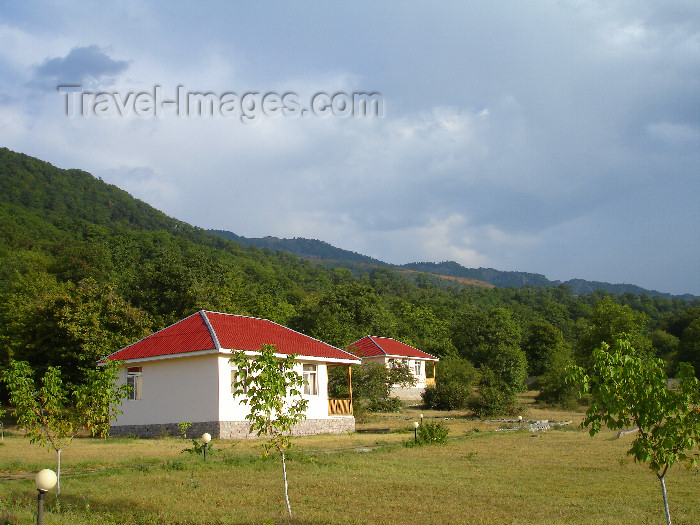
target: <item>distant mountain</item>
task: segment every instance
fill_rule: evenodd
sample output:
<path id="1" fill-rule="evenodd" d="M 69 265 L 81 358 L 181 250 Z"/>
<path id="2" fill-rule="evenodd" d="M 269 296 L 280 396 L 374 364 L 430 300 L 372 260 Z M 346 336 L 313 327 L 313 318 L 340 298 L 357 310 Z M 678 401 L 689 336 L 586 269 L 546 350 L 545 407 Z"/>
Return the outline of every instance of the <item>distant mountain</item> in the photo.
<path id="1" fill-rule="evenodd" d="M 253 245 L 258 248 L 267 248 L 271 250 L 278 250 L 294 254 L 300 257 L 321 262 L 342 261 L 353 263 L 361 263 L 372 266 L 387 267 L 391 265 L 376 259 L 354 252 L 337 248 L 326 242 L 318 240 L 302 238 L 287 239 L 268 236 L 261 238 L 247 238 L 228 231 L 218 230 L 208 230 L 208 232 L 218 235 L 227 239 L 236 241 L 246 246 Z"/>
<path id="2" fill-rule="evenodd" d="M 602 290 L 616 294 L 631 293 L 637 295 L 643 294 L 688 300 L 692 300 L 697 297 L 691 294 L 674 295 L 653 290 L 649 290 L 633 284 L 615 284 L 597 281 L 589 281 L 582 279 L 571 279 L 566 281 L 552 280 L 547 279 L 544 275 L 524 272 L 495 270 L 491 268 L 466 268 L 453 261 L 438 263 L 424 262 L 407 264 L 403 267 L 419 271 L 451 276 L 476 279 L 488 282 L 498 287 L 522 287 L 526 286 L 549 287 L 564 285 L 571 287 L 575 294 L 588 294 L 598 290 Z"/>
<path id="3" fill-rule="evenodd" d="M 567 281 L 551 280 L 541 274 L 513 271 L 503 271 L 490 268 L 467 268 L 453 261 L 437 262 L 419 262 L 400 265 L 392 265 L 368 256 L 335 247 L 323 241 L 300 238 L 286 239 L 274 237 L 248 238 L 223 230 L 209 230 L 207 232 L 248 245 L 291 253 L 300 257 L 329 266 L 349 268 L 354 271 L 376 267 L 388 268 L 403 272 L 407 271 L 426 273 L 449 279 L 449 281 L 478 286 L 515 287 L 554 287 L 562 284 L 571 287 L 575 294 L 588 294 L 597 290 L 602 290 L 616 294 L 631 293 L 637 295 L 643 294 L 688 300 L 692 300 L 697 297 L 691 294 L 675 295 L 647 289 L 631 284 L 617 284 L 579 279 L 572 279 Z"/>
<path id="4" fill-rule="evenodd" d="M 531 273 L 511 271 L 501 271 L 490 268 L 467 268 L 453 261 L 449 261 L 439 263 L 425 262 L 411 263 L 403 265 L 404 268 L 447 276 L 481 280 L 492 284 L 498 287 L 518 287 L 529 286 L 540 287 L 555 286 L 561 283 L 548 280 L 544 275 Z"/>

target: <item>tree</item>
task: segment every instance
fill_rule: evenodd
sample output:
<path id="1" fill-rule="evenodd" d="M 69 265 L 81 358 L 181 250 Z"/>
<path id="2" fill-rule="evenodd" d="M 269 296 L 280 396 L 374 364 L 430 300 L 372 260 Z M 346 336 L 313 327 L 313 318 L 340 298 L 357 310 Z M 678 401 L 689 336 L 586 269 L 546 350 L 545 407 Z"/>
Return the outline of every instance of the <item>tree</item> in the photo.
<path id="1" fill-rule="evenodd" d="M 257 436 L 267 436 L 268 440 L 263 446 L 263 455 L 267 456 L 273 447 L 281 454 L 284 482 L 284 494 L 289 517 L 293 517 L 288 495 L 288 486 L 286 469 L 285 452 L 292 444 L 290 434 L 293 427 L 304 419 L 308 401 L 301 398 L 301 390 L 305 381 L 294 369 L 296 355 L 287 355 L 285 359 L 278 358 L 275 352 L 275 345 L 264 344 L 256 357 L 247 357 L 243 351 L 235 351 L 230 360 L 238 371 L 237 378 L 232 384 L 234 397 L 241 397 L 243 403 L 250 407 L 250 412 L 246 416 L 251 426 L 251 432 L 255 432 Z"/>
<path id="2" fill-rule="evenodd" d="M 21 279 L 14 286 L 12 292 L 0 298 L 0 353 L 17 360 L 27 361 L 34 371 L 43 375 L 49 365 L 61 367 L 63 380 L 77 385 L 83 381 L 85 370 L 93 369 L 95 364 L 105 353 L 105 348 L 121 348 L 149 333 L 151 327 L 150 318 L 142 311 L 132 307 L 115 292 L 112 285 L 100 285 L 90 278 L 75 284 L 71 282 L 61 283 L 51 274 L 37 273 Z"/>
<path id="3" fill-rule="evenodd" d="M 615 338 L 624 333 L 629 335 L 633 347 L 640 352 L 651 353 L 651 342 L 645 334 L 648 317 L 644 314 L 635 312 L 631 307 L 615 304 L 610 297 L 604 297 L 596 302 L 594 309 L 589 318 L 587 329 L 579 336 L 577 352 L 581 363 L 584 364 L 594 350 L 600 347 L 601 343 L 612 345 Z"/>
<path id="4" fill-rule="evenodd" d="M 290 321 L 293 328 L 338 347 L 342 348 L 368 334 L 378 333 L 383 334 L 393 334 L 393 316 L 386 308 L 381 298 L 371 287 L 357 283 L 347 283 L 337 285 L 321 296 L 318 302 L 306 304 L 300 308 L 297 316 Z"/>
<path id="5" fill-rule="evenodd" d="M 517 403 L 516 394 L 524 389 L 527 373 L 527 359 L 520 346 L 521 338 L 520 328 L 512 318 L 511 312 L 504 308 L 494 308 L 489 311 L 472 310 L 459 315 L 455 323 L 453 339 L 461 355 L 479 366 L 480 376 L 479 393 L 470 404 L 478 415 L 489 415 L 512 411 Z"/>
<path id="6" fill-rule="evenodd" d="M 551 324 L 547 322 L 536 321 L 530 324 L 527 336 L 522 345 L 527 357 L 528 365 L 528 370 L 531 375 L 538 376 L 544 374 L 550 367 L 553 359 L 556 354 L 571 354 L 571 349 L 565 341 L 562 332 Z"/>
<path id="7" fill-rule="evenodd" d="M 485 311 L 472 308 L 458 314 L 453 324 L 453 332 L 452 339 L 461 356 L 471 361 L 476 366 L 480 366 L 488 361 L 495 350 L 505 347 L 520 349 L 521 337 L 520 327 L 513 321 L 511 311 L 500 307 Z"/>
<path id="8" fill-rule="evenodd" d="M 568 380 L 580 386 L 581 393 L 591 395 L 591 403 L 581 426 L 590 427 L 589 433 L 592 437 L 605 425 L 611 429 L 620 429 L 635 425 L 638 429 L 638 434 L 628 453 L 637 461 L 648 462 L 661 484 L 667 523 L 671 525 L 665 482 L 665 476 L 669 468 L 677 461 L 688 461 L 693 467 L 697 465 L 696 459 L 689 454 L 698 444 L 700 437 L 700 382 L 693 374 L 691 367 L 685 363 L 681 363 L 677 377 L 679 382 L 673 390 L 668 387 L 666 375 L 663 370 L 664 362 L 637 350 L 631 345 L 629 336 L 624 334 L 615 339 L 612 347 L 605 343 L 593 351 L 591 371 L 587 371 L 581 367 L 572 367 Z"/>
<path id="9" fill-rule="evenodd" d="M 57 492 L 60 493 L 60 471 L 61 451 L 70 443 L 80 430 L 86 430 L 93 436 L 107 437 L 110 427 L 110 419 L 121 413 L 117 407 L 128 394 L 128 385 L 116 386 L 120 362 L 108 361 L 103 367 L 86 371 L 83 382 L 79 385 L 73 386 L 62 383 L 60 367 L 49 367 L 41 380 L 41 386 L 37 388 L 33 377 L 34 373 L 28 363 L 13 360 L 0 376 L 8 388 L 10 402 L 15 408 L 15 415 L 19 426 L 25 428 L 31 437 L 31 443 L 37 442 L 54 450 L 57 454 L 57 475 L 58 479 Z"/>
<path id="10" fill-rule="evenodd" d="M 479 373 L 470 361 L 454 356 L 447 356 L 437 363 L 436 384 L 426 388 L 422 395 L 424 407 L 440 410 L 459 410 L 467 407 L 472 395 L 472 390 L 479 377 Z"/>
<path id="11" fill-rule="evenodd" d="M 542 375 L 538 378 L 537 383 L 539 390 L 536 400 L 543 403 L 560 405 L 565 408 L 574 409 L 577 404 L 577 388 L 566 380 L 569 367 L 575 364 L 570 349 L 567 344 L 564 351 L 554 353 L 550 356 L 548 366 Z"/>
<path id="12" fill-rule="evenodd" d="M 689 363 L 694 369 L 696 377 L 700 377 L 700 317 L 692 321 L 683 331 L 680 341 L 677 360 Z"/>

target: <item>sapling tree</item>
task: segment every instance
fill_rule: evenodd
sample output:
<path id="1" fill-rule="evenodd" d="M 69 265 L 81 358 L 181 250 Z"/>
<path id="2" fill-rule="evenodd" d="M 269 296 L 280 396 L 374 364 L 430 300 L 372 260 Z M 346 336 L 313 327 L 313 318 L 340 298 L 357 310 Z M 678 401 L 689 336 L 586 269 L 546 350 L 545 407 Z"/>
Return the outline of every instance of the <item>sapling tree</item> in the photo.
<path id="1" fill-rule="evenodd" d="M 234 351 L 231 360 L 237 370 L 236 378 L 232 383 L 233 397 L 242 397 L 242 402 L 248 405 L 250 410 L 246 418 L 250 423 L 251 431 L 268 438 L 267 442 L 263 443 L 263 455 L 267 456 L 274 447 L 280 454 L 282 461 L 284 484 L 284 494 L 289 517 L 293 517 L 288 495 L 288 487 L 285 457 L 285 450 L 291 446 L 291 433 L 293 426 L 305 419 L 308 400 L 302 399 L 301 392 L 304 382 L 300 374 L 293 370 L 296 355 L 289 355 L 282 359 L 275 356 L 275 345 L 263 345 L 257 356 L 247 356 L 241 351 Z"/>
<path id="2" fill-rule="evenodd" d="M 592 352 L 590 370 L 579 367 L 572 367 L 567 380 L 579 385 L 581 393 L 591 395 L 591 404 L 581 425 L 589 428 L 591 437 L 599 432 L 603 424 L 614 430 L 635 426 L 639 430 L 628 453 L 637 461 L 647 462 L 656 475 L 661 485 L 667 524 L 671 524 L 665 481 L 666 472 L 677 461 L 685 461 L 697 467 L 697 461 L 692 452 L 700 441 L 700 384 L 689 365 L 681 363 L 674 388 L 668 388 L 663 359 L 649 357 L 648 353 L 634 350 L 626 333 L 615 338 L 612 348 L 606 342 Z"/>
<path id="3" fill-rule="evenodd" d="M 122 412 L 117 408 L 121 401 L 128 393 L 128 385 L 116 386 L 119 362 L 110 361 L 100 368 L 85 371 L 84 380 L 80 385 L 72 386 L 63 384 L 59 367 L 48 367 L 39 387 L 35 383 L 33 370 L 27 362 L 13 360 L 1 374 L 1 378 L 7 386 L 10 404 L 14 406 L 17 424 L 28 432 L 32 443 L 36 442 L 57 452 L 57 493 L 60 493 L 60 476 L 61 452 L 81 430 L 86 430 L 93 436 L 107 437 L 110 427 L 110 419 Z"/>

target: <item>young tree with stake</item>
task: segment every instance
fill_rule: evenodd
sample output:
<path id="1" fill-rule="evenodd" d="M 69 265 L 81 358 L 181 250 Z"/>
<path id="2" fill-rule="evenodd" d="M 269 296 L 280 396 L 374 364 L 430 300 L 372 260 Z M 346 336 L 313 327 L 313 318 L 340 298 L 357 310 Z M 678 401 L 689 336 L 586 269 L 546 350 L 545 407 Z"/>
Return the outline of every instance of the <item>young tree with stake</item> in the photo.
<path id="1" fill-rule="evenodd" d="M 285 450 L 292 445 L 290 434 L 293 426 L 304 420 L 308 401 L 301 398 L 301 389 L 304 384 L 303 379 L 294 369 L 296 355 L 288 355 L 283 360 L 275 355 L 275 345 L 264 345 L 256 356 L 247 356 L 241 351 L 234 351 L 231 360 L 238 372 L 237 379 L 232 383 L 233 397 L 242 397 L 242 402 L 250 406 L 250 411 L 246 418 L 250 423 L 252 432 L 259 436 L 266 436 L 269 440 L 263 444 L 264 456 L 268 455 L 271 449 L 275 448 L 281 455 L 283 471 L 285 501 L 290 519 L 292 515 L 288 494 L 288 487 L 285 456 Z"/>
<path id="2" fill-rule="evenodd" d="M 660 359 L 649 357 L 647 353 L 634 350 L 626 333 L 615 338 L 612 348 L 606 342 L 592 352 L 590 371 L 580 367 L 572 367 L 567 380 L 579 385 L 582 394 L 591 394 L 591 403 L 582 425 L 590 428 L 591 437 L 599 432 L 603 424 L 614 430 L 637 426 L 639 432 L 628 453 L 637 461 L 647 462 L 656 475 L 661 485 L 667 524 L 671 524 L 665 481 L 666 472 L 677 461 L 687 461 L 693 466 L 697 466 L 697 459 L 690 453 L 700 443 L 700 382 L 693 374 L 692 368 L 686 362 L 680 365 L 675 388 L 669 389 L 663 367 L 665 363 Z"/>
<path id="3" fill-rule="evenodd" d="M 7 386 L 10 402 L 15 408 L 15 415 L 19 426 L 27 430 L 31 438 L 30 442 L 37 442 L 54 450 L 57 454 L 57 493 L 60 493 L 60 476 L 61 452 L 73 439 L 80 430 L 86 430 L 93 436 L 107 437 L 110 427 L 110 419 L 122 412 L 117 407 L 128 393 L 127 385 L 116 386 L 119 361 L 110 361 L 98 369 L 85 371 L 84 381 L 80 385 L 70 386 L 63 384 L 59 367 L 49 367 L 41 381 L 41 385 L 37 388 L 33 377 L 34 373 L 28 363 L 21 361 L 11 361 L 0 377 Z"/>

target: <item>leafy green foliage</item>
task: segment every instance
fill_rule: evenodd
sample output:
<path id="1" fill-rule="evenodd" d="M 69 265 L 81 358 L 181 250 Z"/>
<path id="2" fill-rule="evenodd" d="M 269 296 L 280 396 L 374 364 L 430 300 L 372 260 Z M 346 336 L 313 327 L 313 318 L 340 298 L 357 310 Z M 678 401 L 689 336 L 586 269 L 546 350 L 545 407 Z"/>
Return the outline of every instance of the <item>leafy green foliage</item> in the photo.
<path id="1" fill-rule="evenodd" d="M 178 425 L 180 431 L 183 438 L 184 439 L 186 438 L 186 434 L 188 429 L 192 426 L 192 422 L 179 422 Z"/>
<path id="2" fill-rule="evenodd" d="M 215 449 L 211 442 L 207 444 L 196 439 L 192 439 L 192 448 L 186 448 L 181 451 L 183 453 L 187 453 L 191 455 L 199 456 L 203 456 L 204 450 L 206 448 L 208 454 L 212 454 Z"/>
<path id="3" fill-rule="evenodd" d="M 604 424 L 610 429 L 621 429 L 633 426 L 638 427 L 638 435 L 628 452 L 636 461 L 647 462 L 661 482 L 668 523 L 670 523 L 664 478 L 667 471 L 676 461 L 686 461 L 697 467 L 697 459 L 689 453 L 700 443 L 700 382 L 687 364 L 681 364 L 676 386 L 672 389 L 667 386 L 667 377 L 663 370 L 663 361 L 633 348 L 630 336 L 624 334 L 615 338 L 613 346 L 604 343 L 592 353 L 592 365 L 590 371 L 580 367 L 571 368 L 570 381 L 580 386 L 581 393 L 590 395 L 591 403 L 582 425 L 589 427 L 591 436 L 599 432 Z"/>
<path id="4" fill-rule="evenodd" d="M 425 389 L 422 395 L 423 405 L 427 408 L 439 410 L 457 410 L 467 408 L 473 395 L 473 389 L 479 378 L 479 372 L 469 361 L 455 356 L 449 356 L 438 362 L 436 369 L 436 384 Z"/>
<path id="5" fill-rule="evenodd" d="M 379 363 L 364 362 L 360 365 L 352 365 L 353 404 L 355 413 L 361 413 L 366 411 L 375 412 L 394 412 L 399 410 L 403 405 L 400 399 L 391 396 L 392 386 L 407 387 L 415 385 L 416 380 L 405 362 L 397 361 L 391 369 Z M 329 396 L 333 398 L 345 398 L 349 397 L 346 367 L 329 367 Z"/>
<path id="6" fill-rule="evenodd" d="M 700 316 L 689 324 L 683 331 L 679 345 L 678 350 L 677 360 L 683 362 L 689 363 L 693 368 L 696 377 L 700 377 Z"/>
<path id="7" fill-rule="evenodd" d="M 345 347 L 368 334 L 380 333 L 385 334 L 393 333 L 392 320 L 389 312 L 380 298 L 371 287 L 355 283 L 337 285 L 321 296 L 318 302 L 307 304 L 300 309 L 297 316 L 291 320 L 291 327 L 338 347 Z"/>
<path id="8" fill-rule="evenodd" d="M 548 323 L 563 335 L 565 343 L 576 349 L 581 365 L 599 343 L 620 330 L 635 331 L 642 340 L 655 332 L 653 351 L 668 361 L 667 371 L 675 372 L 676 361 L 692 362 L 698 368 L 694 329 L 683 335 L 700 311 L 700 302 L 624 293 L 619 295 L 598 291 L 576 295 L 570 286 L 478 289 L 455 280 L 390 266 L 372 267 L 369 260 L 355 261 L 352 271 L 302 259 L 273 249 L 244 246 L 173 219 L 113 186 L 78 170 L 62 170 L 36 159 L 0 148 L 0 311 L 0 368 L 8 365 L 11 359 L 27 361 L 41 375 L 49 365 L 61 366 L 63 380 L 77 384 L 95 360 L 202 308 L 270 319 L 341 347 L 368 334 L 391 336 L 442 358 L 454 353 L 491 372 L 483 375 L 504 381 L 507 374 L 488 363 L 497 348 L 505 347 L 513 364 L 522 360 L 513 350 L 520 345 L 526 353 L 533 350 L 526 345 L 532 323 Z M 486 382 L 480 387 L 486 399 L 498 399 L 500 384 Z M 544 385 L 547 367 L 557 369 L 557 359 L 548 365 L 536 359 L 529 364 L 540 368 Z M 7 390 L 0 388 L 0 401 L 8 400 Z M 679 341 L 674 357 L 674 336 Z M 530 286 L 540 282 L 528 278 Z M 558 371 L 549 382 L 556 383 Z"/>
<path id="9" fill-rule="evenodd" d="M 289 355 L 282 359 L 275 356 L 275 345 L 263 345 L 256 357 L 247 357 L 243 351 L 235 351 L 230 361 L 238 369 L 237 379 L 232 383 L 234 399 L 240 397 L 242 402 L 248 405 L 250 410 L 246 417 L 251 426 L 251 431 L 268 439 L 263 445 L 264 455 L 268 455 L 272 448 L 276 448 L 281 455 L 284 475 L 284 494 L 288 512 L 291 519 L 292 513 L 288 495 L 285 456 L 285 450 L 291 446 L 291 432 L 294 426 L 305 419 L 308 400 L 302 399 L 301 392 L 304 382 L 301 376 L 294 370 L 296 355 Z"/>
<path id="10" fill-rule="evenodd" d="M 588 327 L 580 336 L 578 342 L 578 357 L 584 363 L 594 350 L 604 343 L 612 345 L 615 339 L 622 334 L 628 334 L 633 346 L 640 352 L 651 353 L 651 342 L 646 335 L 646 327 L 648 323 L 648 317 L 644 314 L 633 310 L 630 306 L 617 304 L 609 297 L 605 297 L 596 302 L 594 309 L 588 321 Z"/>
<path id="11" fill-rule="evenodd" d="M 537 321 L 531 323 L 528 330 L 528 334 L 524 341 L 522 347 L 526 354 L 528 365 L 528 371 L 530 375 L 537 376 L 542 375 L 550 366 L 552 361 L 562 355 L 566 354 L 571 355 L 571 349 L 564 339 L 563 333 L 549 322 Z"/>
<path id="12" fill-rule="evenodd" d="M 445 444 L 447 441 L 449 430 L 443 423 L 439 421 L 434 422 L 424 421 L 418 427 L 415 436 L 404 443 L 407 447 L 433 444 Z"/>

